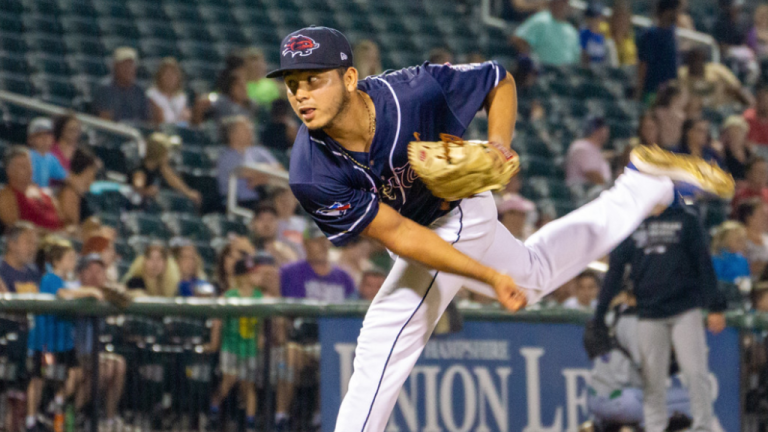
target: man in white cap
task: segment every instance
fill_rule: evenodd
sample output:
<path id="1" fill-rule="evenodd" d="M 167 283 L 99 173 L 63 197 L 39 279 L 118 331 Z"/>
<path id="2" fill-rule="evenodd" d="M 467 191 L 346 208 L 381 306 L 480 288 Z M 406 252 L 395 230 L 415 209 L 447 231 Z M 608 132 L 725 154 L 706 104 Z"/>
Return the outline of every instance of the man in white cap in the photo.
<path id="1" fill-rule="evenodd" d="M 136 75 L 138 55 L 135 49 L 128 47 L 120 47 L 113 52 L 113 69 L 112 80 L 107 84 L 101 87 L 95 92 L 93 103 L 95 113 L 100 117 L 108 120 L 119 121 L 140 122 L 149 121 L 149 105 L 144 90 L 136 84 Z"/>
<path id="2" fill-rule="evenodd" d="M 52 121 L 48 118 L 44 117 L 39 117 L 32 120 L 28 126 L 27 133 L 27 142 L 30 149 L 29 153 L 32 164 L 32 178 L 35 183 L 42 188 L 49 187 L 51 180 L 64 180 L 67 176 L 67 172 L 56 157 L 50 152 L 54 141 Z"/>

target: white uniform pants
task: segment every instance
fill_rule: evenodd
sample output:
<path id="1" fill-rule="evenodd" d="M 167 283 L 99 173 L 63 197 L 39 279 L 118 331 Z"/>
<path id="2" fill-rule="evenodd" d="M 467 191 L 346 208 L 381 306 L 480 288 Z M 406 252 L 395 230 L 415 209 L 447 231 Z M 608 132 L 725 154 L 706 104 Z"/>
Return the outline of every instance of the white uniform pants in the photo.
<path id="1" fill-rule="evenodd" d="M 437 220 L 430 228 L 460 251 L 477 260 L 510 275 L 520 287 L 529 288 L 529 304 L 537 301 L 584 270 L 590 262 L 605 255 L 632 233 L 657 205 L 669 205 L 674 198 L 673 185 L 669 179 L 649 176 L 628 169 L 617 181 L 615 186 L 590 203 L 561 218 L 546 225 L 524 243 L 514 238 L 497 220 L 497 211 L 491 194 L 487 193 L 465 200 L 452 212 Z M 353 374 L 339 412 L 335 431 L 340 432 L 380 432 L 384 430 L 401 388 L 421 353 L 442 313 L 462 286 L 495 298 L 495 292 L 490 286 L 448 273 L 434 271 L 415 262 L 398 257 L 384 284 L 367 312 L 356 348 Z"/>

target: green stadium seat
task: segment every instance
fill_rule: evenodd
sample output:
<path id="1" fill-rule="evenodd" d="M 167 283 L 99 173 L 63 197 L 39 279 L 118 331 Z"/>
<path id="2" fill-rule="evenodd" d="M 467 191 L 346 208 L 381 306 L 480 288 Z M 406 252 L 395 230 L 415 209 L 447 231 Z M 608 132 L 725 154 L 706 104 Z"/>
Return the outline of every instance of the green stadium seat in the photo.
<path id="1" fill-rule="evenodd" d="M 168 240 L 173 236 L 173 232 L 169 229 L 163 221 L 160 216 L 143 212 L 126 213 L 123 217 L 124 224 L 130 229 L 133 234 L 138 235 L 152 239 Z"/>
<path id="2" fill-rule="evenodd" d="M 156 198 L 156 200 L 165 212 L 194 214 L 197 212 L 197 208 L 191 200 L 178 192 L 172 190 L 162 189 Z"/>
<path id="3" fill-rule="evenodd" d="M 235 18 L 229 8 L 213 5 L 208 6 L 201 6 L 199 9 L 201 15 L 206 22 L 213 25 L 217 25 L 227 27 L 229 27 L 236 23 Z"/>
<path id="4" fill-rule="evenodd" d="M 0 31 L 4 34 L 21 34 L 24 30 L 23 21 L 18 19 L 20 18 L 16 15 L 10 14 L 0 13 Z"/>
<path id="5" fill-rule="evenodd" d="M 210 63 L 219 63 L 223 62 L 224 58 L 220 50 L 213 43 L 203 43 L 190 41 L 188 42 L 182 42 L 178 43 L 179 53 L 186 58 L 194 59 Z"/>
<path id="6" fill-rule="evenodd" d="M 5 73 L 20 74 L 25 75 L 29 73 L 29 67 L 26 58 L 22 56 L 18 55 L 6 55 L 1 57 L 0 58 L 0 69 Z"/>
<path id="7" fill-rule="evenodd" d="M 176 43 L 165 41 L 150 39 L 144 39 L 139 42 L 139 49 L 142 58 L 154 58 L 173 57 L 179 60 L 185 58 Z"/>
<path id="8" fill-rule="evenodd" d="M 198 242 L 208 242 L 215 236 L 204 222 L 197 216 L 185 214 L 169 214 L 163 215 L 163 220 L 166 224 L 177 235 Z"/>
<path id="9" fill-rule="evenodd" d="M 101 37 L 101 32 L 99 28 L 98 21 L 94 18 L 78 17 L 74 16 L 72 17 L 66 17 L 61 19 L 61 25 L 67 35 L 81 35 L 87 37 Z"/>
<path id="10" fill-rule="evenodd" d="M 29 33 L 34 33 L 52 35 L 60 35 L 64 33 L 64 29 L 55 16 L 47 15 L 25 14 L 22 20 L 25 31 Z"/>
<path id="11" fill-rule="evenodd" d="M 210 30 L 213 37 L 219 41 L 243 46 L 248 45 L 248 40 L 245 35 L 238 26 L 231 24 L 227 25 L 216 25 L 209 27 Z"/>
<path id="12" fill-rule="evenodd" d="M 23 6 L 21 2 L 16 0 L 0 0 L 0 11 L 4 12 L 9 13 L 21 14 L 24 10 Z"/>
<path id="13" fill-rule="evenodd" d="M 35 71 L 59 77 L 68 77 L 72 75 L 72 71 L 68 63 L 64 57 L 40 56 L 30 56 L 30 64 Z"/>
<path id="14" fill-rule="evenodd" d="M 224 204 L 218 192 L 218 183 L 214 171 L 209 171 L 197 169 L 179 169 L 180 174 L 189 187 L 200 192 L 203 196 L 203 203 L 201 207 L 201 212 L 206 213 L 223 210 Z"/>
<path id="15" fill-rule="evenodd" d="M 177 41 L 177 35 L 172 26 L 168 26 L 168 22 L 158 21 L 152 21 L 142 20 L 137 23 L 137 27 L 143 38 L 149 38 L 167 41 Z"/>
<path id="16" fill-rule="evenodd" d="M 199 23 L 203 22 L 203 17 L 197 7 L 192 5 L 184 5 L 180 4 L 174 5 L 167 4 L 165 8 L 166 13 L 176 22 L 180 22 Z"/>
<path id="17" fill-rule="evenodd" d="M 8 35 L 3 35 L 0 38 L 0 50 L 6 53 L 25 54 L 30 50 L 24 38 Z"/>
<path id="18" fill-rule="evenodd" d="M 214 39 L 211 33 L 203 26 L 198 23 L 193 24 L 178 24 L 174 26 L 177 34 L 185 41 L 203 43 L 209 44 L 213 43 Z"/>
<path id="19" fill-rule="evenodd" d="M 105 61 L 100 57 L 76 56 L 75 58 L 74 65 L 78 68 L 80 72 L 89 76 L 101 78 L 106 76 L 111 72 Z"/>
<path id="20" fill-rule="evenodd" d="M 244 235 L 248 234 L 248 229 L 244 222 L 238 218 L 230 217 L 220 214 L 210 214 L 203 217 L 202 219 L 213 233 L 214 233 L 219 237 L 227 237 L 228 234 Z"/>
<path id="21" fill-rule="evenodd" d="M 106 47 L 102 42 L 100 38 L 76 35 L 64 35 L 63 40 L 67 46 L 69 52 L 102 58 L 106 56 L 108 52 Z"/>
<path id="22" fill-rule="evenodd" d="M 33 96 L 35 93 L 35 88 L 25 75 L 15 75 L 5 74 L 0 77 L 3 89 L 11 92 L 29 96 Z"/>

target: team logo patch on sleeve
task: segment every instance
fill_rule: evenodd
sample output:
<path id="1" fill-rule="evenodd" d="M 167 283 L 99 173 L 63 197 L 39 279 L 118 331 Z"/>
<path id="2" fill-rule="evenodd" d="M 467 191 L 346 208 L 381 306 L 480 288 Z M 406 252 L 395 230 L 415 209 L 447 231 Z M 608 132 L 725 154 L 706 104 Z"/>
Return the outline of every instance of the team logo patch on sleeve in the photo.
<path id="1" fill-rule="evenodd" d="M 286 57 L 289 53 L 293 58 L 297 55 L 304 56 L 308 56 L 316 49 L 320 47 L 320 44 L 316 42 L 311 38 L 301 35 L 297 35 L 291 37 L 285 45 L 282 55 Z"/>
<path id="2" fill-rule="evenodd" d="M 340 216 L 344 215 L 347 211 L 351 209 L 351 205 L 349 203 L 343 204 L 337 202 L 332 205 L 328 207 L 319 209 L 315 211 L 316 214 L 324 216 Z"/>

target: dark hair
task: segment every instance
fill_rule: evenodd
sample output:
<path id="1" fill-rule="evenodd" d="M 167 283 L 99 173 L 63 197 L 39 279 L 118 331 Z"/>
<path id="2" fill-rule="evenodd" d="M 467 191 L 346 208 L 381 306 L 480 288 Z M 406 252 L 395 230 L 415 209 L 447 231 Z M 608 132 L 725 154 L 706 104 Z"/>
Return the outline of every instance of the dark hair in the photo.
<path id="1" fill-rule="evenodd" d="M 6 227 L 4 234 L 4 238 L 6 242 L 14 241 L 18 239 L 19 236 L 26 232 L 35 231 L 36 227 L 32 224 L 28 222 L 24 221 L 19 221 L 11 225 Z"/>
<path id="2" fill-rule="evenodd" d="M 689 66 L 697 61 L 702 62 L 706 62 L 707 58 L 707 52 L 700 48 L 696 48 L 690 50 L 685 56 L 685 64 Z"/>
<path id="3" fill-rule="evenodd" d="M 746 225 L 748 219 L 756 212 L 759 207 L 763 205 L 763 201 L 759 198 L 751 198 L 740 202 L 736 208 L 733 215 L 735 219 L 744 225 Z"/>
<path id="4" fill-rule="evenodd" d="M 446 47 L 437 47 L 430 50 L 428 59 L 429 63 L 441 65 L 445 63 L 449 59 L 453 57 L 453 53 Z"/>
<path id="5" fill-rule="evenodd" d="M 577 281 L 578 280 L 586 278 L 592 278 L 599 286 L 601 282 L 599 275 L 598 277 L 597 273 L 591 270 L 585 270 L 576 277 Z"/>
<path id="6" fill-rule="evenodd" d="M 666 12 L 673 10 L 679 9 L 680 5 L 680 0 L 659 0 L 657 4 L 656 10 L 656 14 L 661 15 Z"/>
<path id="7" fill-rule="evenodd" d="M 231 54 L 226 57 L 225 61 L 225 65 L 224 69 L 220 72 L 216 79 L 215 88 L 219 91 L 226 94 L 227 93 L 224 89 L 224 85 L 227 80 L 230 79 L 233 74 L 233 71 L 240 68 L 245 66 L 245 61 L 243 57 L 237 54 Z"/>
<path id="8" fill-rule="evenodd" d="M 80 174 L 90 167 L 97 166 L 97 159 L 95 155 L 89 150 L 85 148 L 78 148 L 73 155 L 70 164 L 70 172 L 73 174 Z"/>
<path id="9" fill-rule="evenodd" d="M 220 89 L 221 93 L 228 96 L 230 92 L 234 86 L 238 79 L 242 78 L 236 74 L 230 73 L 225 76 L 221 82 Z"/>
<path id="10" fill-rule="evenodd" d="M 749 158 L 745 165 L 745 172 L 747 172 L 751 171 L 753 167 L 759 163 L 763 163 L 767 160 L 759 156 L 754 156 L 750 158 Z"/>
<path id="11" fill-rule="evenodd" d="M 277 212 L 276 207 L 271 204 L 265 203 L 259 203 L 254 210 L 254 218 L 256 218 L 265 213 L 271 213 L 276 216 L 277 216 Z"/>
<path id="12" fill-rule="evenodd" d="M 703 122 L 707 122 L 707 120 L 702 118 L 697 119 L 688 119 L 684 121 L 682 128 L 680 147 L 685 153 L 690 153 L 690 149 L 688 144 L 688 140 L 687 136 L 690 130 L 694 128 L 696 124 Z"/>
<path id="13" fill-rule="evenodd" d="M 654 103 L 654 107 L 668 107 L 674 97 L 678 95 L 682 92 L 679 86 L 673 83 L 662 85 L 658 92 Z"/>
<path id="14" fill-rule="evenodd" d="M 52 266 L 59 261 L 70 251 L 74 250 L 71 245 L 55 244 L 50 246 L 46 252 L 46 259 Z"/>
<path id="15" fill-rule="evenodd" d="M 222 293 L 229 289 L 229 281 L 226 273 L 225 264 L 225 260 L 227 256 L 235 250 L 231 244 L 226 244 L 220 251 L 217 258 L 215 270 L 215 277 L 219 292 Z"/>
<path id="16" fill-rule="evenodd" d="M 642 129 L 644 121 L 649 118 L 656 123 L 658 128 L 658 124 L 654 115 L 652 111 L 649 110 L 642 113 L 639 119 L 637 131 L 637 136 L 641 145 L 652 145 L 657 143 L 648 143 L 643 141 Z"/>
<path id="17" fill-rule="evenodd" d="M 78 120 L 74 113 L 69 113 L 62 116 L 57 117 L 54 121 L 53 128 L 54 141 L 59 141 L 67 124 L 73 120 Z"/>

